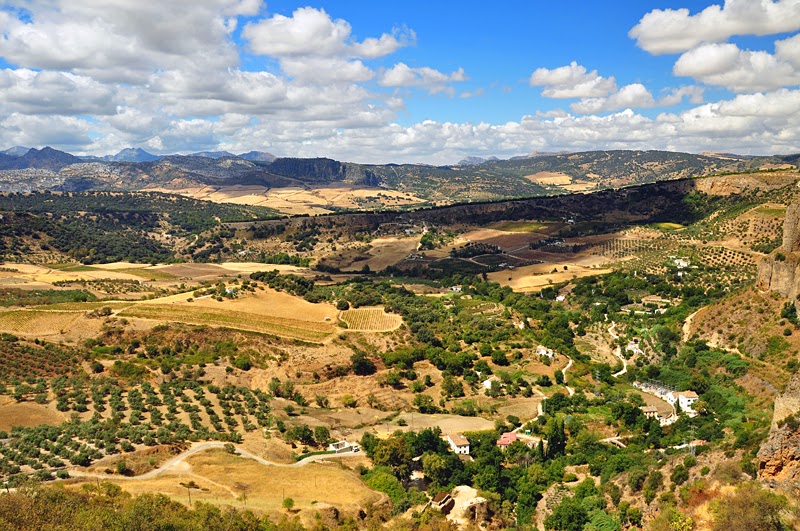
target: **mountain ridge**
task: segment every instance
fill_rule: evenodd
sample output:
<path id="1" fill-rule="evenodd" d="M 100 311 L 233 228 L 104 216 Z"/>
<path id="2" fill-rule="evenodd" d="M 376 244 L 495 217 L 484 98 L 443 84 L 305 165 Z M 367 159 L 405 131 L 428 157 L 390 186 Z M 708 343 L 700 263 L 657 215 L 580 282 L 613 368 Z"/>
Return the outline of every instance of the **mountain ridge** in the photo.
<path id="1" fill-rule="evenodd" d="M 319 186 L 337 183 L 383 188 L 412 194 L 435 204 L 441 204 L 591 191 L 660 181 L 730 172 L 742 172 L 788 166 L 797 168 L 800 155 L 742 158 L 726 158 L 677 152 L 620 150 L 578 152 L 501 160 L 484 159 L 475 165 L 362 164 L 323 158 L 276 157 L 266 152 L 250 152 L 239 155 L 217 152 L 157 156 L 137 148 L 122 150 L 110 160 L 94 158 L 87 160 L 46 146 L 40 150 L 31 149 L 19 158 L 0 152 L 0 192 L 106 190 L 134 191 L 158 188 L 174 190 L 208 186 L 216 187 L 238 185 L 270 188 L 293 186 Z"/>

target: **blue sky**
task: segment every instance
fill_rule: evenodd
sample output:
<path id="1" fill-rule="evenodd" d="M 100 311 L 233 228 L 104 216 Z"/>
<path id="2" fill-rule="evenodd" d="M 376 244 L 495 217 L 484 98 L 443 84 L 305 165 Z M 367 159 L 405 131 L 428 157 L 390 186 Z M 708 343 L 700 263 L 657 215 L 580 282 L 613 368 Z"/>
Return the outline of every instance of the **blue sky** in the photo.
<path id="1" fill-rule="evenodd" d="M 0 145 L 52 146 L 78 153 L 105 154 L 133 145 L 158 153 L 222 149 L 233 151 L 263 150 L 284 156 L 323 156 L 356 161 L 452 163 L 467 155 L 504 157 L 546 150 L 626 149 L 712 150 L 763 153 L 800 152 L 800 35 L 800 0 L 549 2 L 405 1 L 401 2 L 325 1 L 196 0 L 187 4 L 120 0 L 110 6 L 91 0 L 11 0 L 0 4 Z"/>

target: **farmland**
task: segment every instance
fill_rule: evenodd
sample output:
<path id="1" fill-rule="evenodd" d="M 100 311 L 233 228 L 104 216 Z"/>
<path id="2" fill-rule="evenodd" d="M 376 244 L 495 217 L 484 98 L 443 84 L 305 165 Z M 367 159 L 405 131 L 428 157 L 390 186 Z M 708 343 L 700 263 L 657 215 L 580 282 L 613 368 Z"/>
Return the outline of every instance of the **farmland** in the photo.
<path id="1" fill-rule="evenodd" d="M 403 324 L 400 316 L 386 313 L 383 308 L 359 308 L 343 311 L 340 318 L 348 325 L 348 329 L 358 331 L 390 331 L 396 329 Z"/>
<path id="2" fill-rule="evenodd" d="M 404 213 L 398 220 L 361 215 L 287 219 L 258 225 L 247 222 L 196 235 L 229 261 L 89 264 L 71 260 L 32 264 L 10 261 L 0 273 L 8 294 L 0 314 L 0 418 L 0 478 L 12 486 L 70 478 L 66 488 L 81 493 L 105 479 L 135 497 L 158 491 L 185 505 L 204 502 L 317 525 L 316 515 L 341 511 L 341 520 L 391 526 L 396 517 L 420 525 L 431 513 L 423 509 L 430 496 L 459 487 L 483 491 L 492 513 L 484 523 L 501 529 L 530 522 L 541 495 L 560 489 L 575 495 L 598 484 L 575 487 L 571 471 L 599 479 L 597 500 L 618 490 L 634 518 L 681 499 L 682 486 L 715 480 L 710 470 L 723 460 L 754 474 L 756 451 L 768 433 L 770 389 L 781 390 L 797 365 L 791 362 L 800 335 L 783 301 L 750 292 L 762 252 L 754 248 L 777 240 L 776 228 L 795 189 L 741 196 L 708 196 L 689 190 L 680 201 L 659 188 L 653 199 L 668 205 L 691 203 L 674 218 L 653 213 L 645 190 L 580 200 L 621 205 L 607 216 L 597 210 L 540 210 L 548 215 L 532 216 L 530 203 L 473 206 L 474 216 L 454 215 L 456 222 L 444 223 L 445 212 Z M 665 402 L 632 386 L 646 379 L 677 389 L 697 391 L 703 409 L 665 426 L 639 409 L 649 403 L 665 416 L 674 412 Z M 362 444 L 358 455 L 324 464 L 293 463 L 341 439 Z M 469 439 L 471 460 L 456 457 L 439 435 L 461 433 Z M 683 467 L 689 477 L 632 487 L 630 477 L 670 478 Z M 705 441 L 692 460 L 680 444 L 689 438 Z M 501 452 L 496 439 L 512 430 L 519 442 Z M 616 504 L 597 501 L 596 514 L 619 515 Z M 428 479 L 409 488 L 412 469 Z M 554 500 L 546 515 L 565 501 Z M 639 198 L 623 205 L 624 194 Z"/>
<path id="3" fill-rule="evenodd" d="M 305 321 L 297 319 L 282 318 L 229 310 L 224 308 L 209 308 L 185 306 L 178 307 L 172 306 L 139 304 L 127 308 L 119 313 L 119 317 L 131 317 L 159 321 L 180 322 L 199 325 L 219 326 L 252 331 L 311 341 L 319 341 L 327 337 L 334 332 L 334 325 L 330 323 Z"/>

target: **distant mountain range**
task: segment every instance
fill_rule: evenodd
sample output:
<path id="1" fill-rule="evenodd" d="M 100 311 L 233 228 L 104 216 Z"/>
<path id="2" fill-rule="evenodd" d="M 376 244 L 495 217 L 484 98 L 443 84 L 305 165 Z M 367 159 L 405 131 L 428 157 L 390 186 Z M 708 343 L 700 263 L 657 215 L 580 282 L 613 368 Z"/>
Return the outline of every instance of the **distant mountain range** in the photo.
<path id="1" fill-rule="evenodd" d="M 113 155 L 106 155 L 101 157 L 93 156 L 82 156 L 77 158 L 84 161 L 123 162 L 150 162 L 166 157 L 183 155 L 154 155 L 140 148 L 126 148 Z M 205 151 L 190 154 L 185 156 L 201 157 L 215 159 L 230 157 L 253 161 L 270 162 L 277 158 L 272 154 L 267 152 L 253 151 L 237 155 L 226 151 Z M 39 150 L 18 146 L 0 151 L 0 169 L 17 169 L 16 164 L 8 162 L 2 155 L 17 159 L 24 157 L 31 151 L 53 153 L 51 152 L 63 153 L 48 147 Z M 24 163 L 20 163 L 25 167 Z"/>
<path id="2" fill-rule="evenodd" d="M 125 149 L 115 155 L 103 157 L 79 157 L 47 147 L 40 149 L 14 148 L 0 152 L 0 192 L 114 190 L 137 190 L 156 189 L 177 190 L 207 186 L 218 187 L 237 185 L 276 187 L 310 187 L 340 183 L 377 187 L 409 193 L 433 203 L 439 204 L 581 192 L 726 172 L 738 172 L 799 165 L 800 155 L 748 157 L 725 153 L 703 155 L 661 151 L 597 151 L 555 154 L 536 153 L 507 160 L 492 158 L 469 157 L 452 166 L 409 164 L 371 165 L 341 162 L 329 159 L 276 158 L 272 154 L 256 151 L 235 155 L 225 151 L 201 152 L 188 155 L 157 156 L 138 148 Z"/>

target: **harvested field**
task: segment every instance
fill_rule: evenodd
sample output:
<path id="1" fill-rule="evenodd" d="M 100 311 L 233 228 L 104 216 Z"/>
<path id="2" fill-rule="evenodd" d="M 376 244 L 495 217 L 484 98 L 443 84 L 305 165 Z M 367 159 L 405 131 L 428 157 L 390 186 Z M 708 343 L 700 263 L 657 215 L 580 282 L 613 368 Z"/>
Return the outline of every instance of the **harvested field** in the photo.
<path id="1" fill-rule="evenodd" d="M 8 431 L 14 426 L 32 427 L 42 425 L 58 425 L 67 420 L 67 415 L 56 411 L 52 404 L 48 405 L 44 405 L 26 402 L 18 403 L 10 397 L 6 396 L 0 396 L 0 430 L 4 431 Z"/>
<path id="2" fill-rule="evenodd" d="M 191 263 L 178 264 L 163 266 L 158 266 L 156 269 L 164 273 L 180 278 L 191 278 L 195 279 L 199 277 L 217 277 L 232 274 L 229 270 L 213 264 Z"/>
<path id="3" fill-rule="evenodd" d="M 258 289 L 254 294 L 244 295 L 232 300 L 225 300 L 219 302 L 210 297 L 201 298 L 186 304 L 187 308 L 199 307 L 261 315 L 270 317 L 285 318 L 312 323 L 334 322 L 338 312 L 333 305 L 324 303 L 311 303 L 299 297 L 266 287 L 263 291 Z"/>
<path id="4" fill-rule="evenodd" d="M 144 279 L 156 281 L 159 280 L 171 280 L 177 277 L 160 269 L 150 268 L 129 268 L 127 269 L 117 269 L 116 271 L 133 275 Z"/>
<path id="5" fill-rule="evenodd" d="M 402 319 L 399 315 L 386 313 L 382 307 L 373 307 L 369 308 L 360 308 L 343 311 L 341 315 L 341 319 L 348 324 L 348 329 L 356 331 L 389 331 L 394 330 L 400 327 L 402 323 Z"/>
<path id="6" fill-rule="evenodd" d="M 140 318 L 152 320 L 211 326 L 225 327 L 257 332 L 310 341 L 322 341 L 336 330 L 333 323 L 305 321 L 231 310 L 223 306 L 217 309 L 198 306 L 194 307 L 188 304 L 172 305 L 158 305 L 138 304 L 120 312 L 119 316 Z"/>
<path id="7" fill-rule="evenodd" d="M 547 227 L 546 225 L 535 221 L 506 221 L 504 222 L 500 222 L 490 225 L 488 228 L 499 231 L 515 233 L 527 233 L 539 231 Z"/>
<path id="8" fill-rule="evenodd" d="M 226 262 L 218 264 L 222 268 L 238 273 L 246 274 L 262 271 L 270 271 L 277 270 L 283 273 L 306 274 L 311 273 L 310 269 L 291 265 L 269 264 L 254 262 Z"/>
<path id="9" fill-rule="evenodd" d="M 592 268 L 570 262 L 566 264 L 547 263 L 521 267 L 511 271 L 501 271 L 488 274 L 489 280 L 511 288 L 516 291 L 523 292 L 533 292 L 538 291 L 547 286 L 580 278 L 611 273 L 613 269 L 599 268 Z M 565 264 L 568 269 L 563 269 Z"/>
<path id="10" fill-rule="evenodd" d="M 268 188 L 261 186 L 250 186 L 238 185 L 215 188 L 210 186 L 179 189 L 152 190 L 178 194 L 197 199 L 221 203 L 263 206 L 274 209 L 285 215 L 312 215 L 329 213 L 333 211 L 332 207 L 362 209 L 411 206 L 424 201 L 408 193 L 376 188 L 355 186 L 345 183 L 328 184 L 312 188 L 298 187 Z"/>
<path id="11" fill-rule="evenodd" d="M 532 242 L 538 241 L 547 236 L 541 233 L 522 231 L 512 231 L 493 229 L 480 229 L 463 234 L 456 242 L 459 245 L 469 242 L 483 243 L 484 244 L 495 245 L 508 252 L 520 249 L 527 249 L 527 246 Z"/>
<path id="12" fill-rule="evenodd" d="M 427 428 L 439 427 L 444 434 L 451 433 L 460 433 L 472 431 L 481 431 L 494 429 L 494 422 L 489 420 L 478 417 L 470 417 L 446 414 L 421 414 L 417 413 L 413 414 L 413 419 L 411 413 L 402 413 L 393 421 L 393 425 L 389 426 L 390 431 L 385 433 L 386 426 L 382 424 L 376 426 L 379 435 L 387 435 L 397 430 L 409 431 L 413 429 L 417 431 Z M 405 426 L 394 425 L 400 420 L 406 422 Z"/>
<path id="13" fill-rule="evenodd" d="M 543 171 L 535 174 L 525 176 L 525 178 L 535 183 L 546 186 L 549 185 L 555 185 L 560 186 L 572 184 L 572 177 L 566 174 L 558 172 L 551 172 Z"/>

